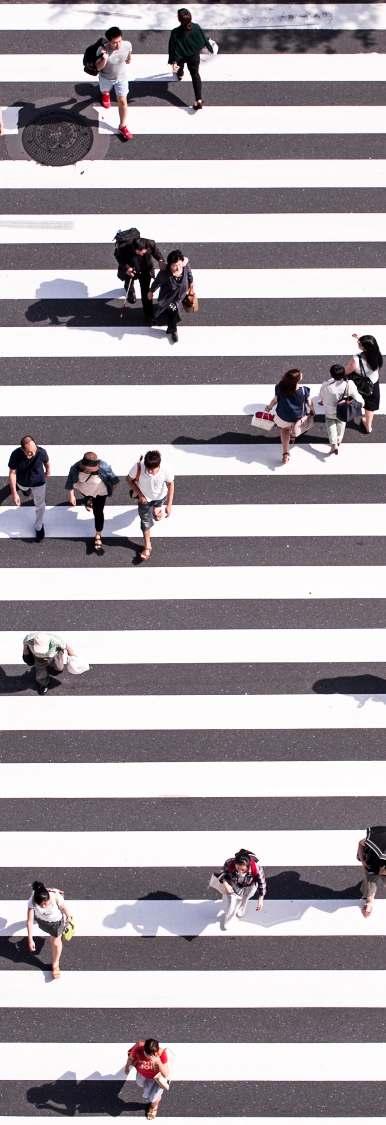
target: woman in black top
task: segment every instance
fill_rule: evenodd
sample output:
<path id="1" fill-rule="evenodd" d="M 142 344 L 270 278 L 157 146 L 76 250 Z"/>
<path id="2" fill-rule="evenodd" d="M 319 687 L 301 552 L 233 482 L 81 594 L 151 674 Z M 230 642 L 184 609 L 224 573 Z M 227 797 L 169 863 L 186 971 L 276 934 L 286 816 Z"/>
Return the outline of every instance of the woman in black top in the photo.
<path id="1" fill-rule="evenodd" d="M 166 269 L 161 269 L 150 287 L 148 295 L 149 302 L 153 299 L 154 292 L 159 288 L 159 293 L 157 305 L 154 311 L 154 319 L 167 324 L 167 334 L 171 335 L 173 344 L 178 341 L 177 325 L 180 321 L 180 311 L 182 303 L 188 292 L 192 290 L 193 282 L 193 275 L 187 258 L 185 258 L 181 250 L 177 249 L 170 252 L 168 256 Z"/>
<path id="2" fill-rule="evenodd" d="M 202 109 L 202 84 L 199 72 L 200 58 L 200 51 L 205 47 L 213 54 L 213 49 L 207 36 L 198 24 L 192 22 L 191 12 L 185 8 L 180 8 L 177 13 L 180 26 L 172 30 L 169 41 L 169 63 L 172 64 L 173 70 L 179 80 L 183 77 L 185 62 L 191 75 L 196 100 L 193 106 L 194 110 Z"/>

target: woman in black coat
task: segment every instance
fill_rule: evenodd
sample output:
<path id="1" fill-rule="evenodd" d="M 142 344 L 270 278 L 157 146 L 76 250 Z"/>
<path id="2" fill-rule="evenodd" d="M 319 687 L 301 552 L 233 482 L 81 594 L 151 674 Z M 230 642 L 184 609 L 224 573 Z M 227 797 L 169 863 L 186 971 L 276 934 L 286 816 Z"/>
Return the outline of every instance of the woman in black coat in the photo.
<path id="1" fill-rule="evenodd" d="M 185 62 L 191 75 L 195 98 L 193 110 L 201 110 L 203 105 L 202 96 L 202 85 L 199 71 L 200 61 L 200 52 L 203 48 L 207 48 L 213 54 L 213 46 L 200 25 L 192 22 L 191 12 L 185 8 L 180 8 L 177 13 L 180 26 L 172 30 L 169 41 L 169 63 L 173 66 L 173 71 L 179 80 L 183 78 Z"/>
<path id="2" fill-rule="evenodd" d="M 171 337 L 173 343 L 178 341 L 177 326 L 181 319 L 179 315 L 182 303 L 188 292 L 192 290 L 193 282 L 193 275 L 187 258 L 185 258 L 181 250 L 177 249 L 170 252 L 167 258 L 166 268 L 159 271 L 149 290 L 148 299 L 153 301 L 153 294 L 158 288 L 159 292 L 157 305 L 152 319 L 167 324 L 167 332 Z"/>

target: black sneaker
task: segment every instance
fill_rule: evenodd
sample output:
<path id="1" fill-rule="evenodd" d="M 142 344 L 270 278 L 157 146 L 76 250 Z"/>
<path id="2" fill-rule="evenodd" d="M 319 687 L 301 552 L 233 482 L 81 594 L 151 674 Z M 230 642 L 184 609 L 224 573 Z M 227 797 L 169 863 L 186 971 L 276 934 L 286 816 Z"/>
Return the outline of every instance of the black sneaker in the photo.
<path id="1" fill-rule="evenodd" d="M 176 330 L 171 333 L 171 339 L 172 343 L 174 343 L 178 342 L 178 335 L 177 330 Z"/>
<path id="2" fill-rule="evenodd" d="M 36 537 L 36 541 L 39 542 L 43 540 L 45 536 L 45 530 L 43 525 L 42 528 L 38 530 L 37 529 L 35 533 Z"/>
<path id="3" fill-rule="evenodd" d="M 39 695 L 43 695 L 47 694 L 48 690 L 48 686 L 46 685 L 37 685 L 37 691 Z"/>

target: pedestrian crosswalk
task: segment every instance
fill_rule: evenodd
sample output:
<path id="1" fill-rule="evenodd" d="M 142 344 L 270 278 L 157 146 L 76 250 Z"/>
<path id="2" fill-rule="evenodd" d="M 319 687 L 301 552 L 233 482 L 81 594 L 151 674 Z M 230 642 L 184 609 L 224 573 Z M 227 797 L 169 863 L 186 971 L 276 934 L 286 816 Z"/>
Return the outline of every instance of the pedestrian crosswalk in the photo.
<path id="1" fill-rule="evenodd" d="M 214 1120 L 282 1125 L 288 1121 L 385 1121 L 385 897 L 380 887 L 372 915 L 362 918 L 357 844 L 369 823 L 385 823 L 386 613 L 385 392 L 370 436 L 348 427 L 339 457 L 330 457 L 319 394 L 330 367 L 358 350 L 352 333 L 372 333 L 385 351 L 386 241 L 385 53 L 386 11 L 384 3 L 194 3 L 193 16 L 219 44 L 219 56 L 202 58 L 205 110 L 193 114 L 189 72 L 179 84 L 167 63 L 167 43 L 177 12 L 170 3 L 0 3 L 2 115 L 0 205 L 0 744 L 0 1123 L 77 1115 L 98 1125 L 112 1115 L 143 1116 L 144 1102 L 123 1069 L 129 1044 L 153 1034 L 172 1051 L 172 1083 L 159 1114 L 194 1125 Z M 140 302 L 126 309 L 113 255 L 115 232 L 134 226 L 167 251 L 178 245 L 190 258 L 200 304 L 198 314 L 185 318 L 172 349 L 163 328 L 145 328 Z M 70 110 L 79 103 L 94 135 L 92 151 L 75 165 L 47 166 L 26 159 L 21 132 L 37 107 Z M 101 109 L 96 81 L 83 73 L 83 49 L 116 22 L 131 41 L 129 124 L 135 139 L 120 144 L 117 107 Z M 155 526 L 152 559 L 139 567 L 140 522 L 124 478 L 139 457 L 154 447 L 176 472 L 173 515 Z M 279 437 L 251 429 L 251 415 L 270 401 L 283 370 L 300 364 L 317 416 L 282 466 Z M 63 890 L 77 922 L 75 937 L 63 948 L 61 980 L 51 980 L 49 942 L 35 924 L 36 954 L 25 941 L 27 900 L 36 877 Z M 105 508 L 104 557 L 92 552 L 93 513 L 66 505 L 66 473 L 88 448 L 97 450 L 121 479 Z M 242 844 L 254 851 L 264 865 L 269 889 L 261 912 L 252 899 L 244 916 L 222 929 L 223 905 L 208 880 Z M 7 462 L 23 433 L 31 432 L 50 456 L 44 542 L 36 543 L 32 500 L 13 507 L 6 486 Z M 63 675 L 42 698 L 21 656 L 24 633 L 42 629 L 61 634 L 92 667 L 84 676 Z"/>

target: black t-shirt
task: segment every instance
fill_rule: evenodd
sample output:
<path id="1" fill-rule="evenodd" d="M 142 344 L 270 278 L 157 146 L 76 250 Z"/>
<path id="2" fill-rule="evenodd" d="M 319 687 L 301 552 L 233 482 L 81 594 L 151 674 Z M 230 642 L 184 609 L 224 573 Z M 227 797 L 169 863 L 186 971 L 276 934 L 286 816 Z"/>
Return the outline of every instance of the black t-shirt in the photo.
<path id="1" fill-rule="evenodd" d="M 17 483 L 28 488 L 41 485 L 45 483 L 46 478 L 43 465 L 47 465 L 49 460 L 47 452 L 43 447 L 38 446 L 34 458 L 28 458 L 20 446 L 12 452 L 8 464 L 9 469 L 16 471 L 16 475 Z"/>

